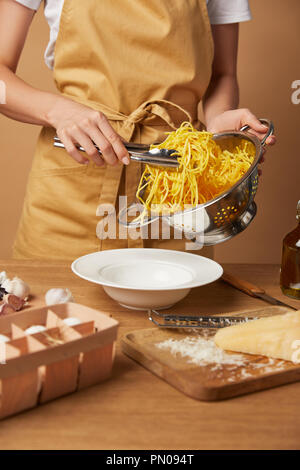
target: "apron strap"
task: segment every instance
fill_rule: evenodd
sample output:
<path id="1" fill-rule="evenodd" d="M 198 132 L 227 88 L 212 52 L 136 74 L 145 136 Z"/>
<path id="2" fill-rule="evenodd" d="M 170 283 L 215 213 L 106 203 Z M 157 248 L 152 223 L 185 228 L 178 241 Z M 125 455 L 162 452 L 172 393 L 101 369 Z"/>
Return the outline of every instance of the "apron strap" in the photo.
<path id="1" fill-rule="evenodd" d="M 177 104 L 170 101 L 161 99 L 153 100 L 149 100 L 143 103 L 128 116 L 105 105 L 91 100 L 86 100 L 75 96 L 71 96 L 67 94 L 62 94 L 66 97 L 105 114 L 108 120 L 119 123 L 119 130 L 120 134 L 125 140 L 129 142 L 133 135 L 137 125 L 151 125 L 154 116 L 160 117 L 168 126 L 175 131 L 176 127 L 167 108 L 176 110 L 182 113 L 183 117 L 182 121 L 187 120 L 192 123 L 192 118 L 189 112 Z"/>
<path id="2" fill-rule="evenodd" d="M 114 110 L 107 106 L 96 103 L 98 109 L 103 112 L 110 121 L 120 122 L 120 133 L 125 140 L 130 141 L 133 135 L 137 125 L 150 125 L 154 115 L 155 116 L 160 117 L 169 127 L 175 130 L 176 126 L 173 121 L 170 114 L 166 108 L 169 107 L 181 112 L 185 120 L 192 122 L 192 117 L 184 108 L 172 102 L 165 100 L 150 100 L 143 103 L 128 116 L 124 114 Z M 91 103 L 92 106 L 94 103 Z"/>

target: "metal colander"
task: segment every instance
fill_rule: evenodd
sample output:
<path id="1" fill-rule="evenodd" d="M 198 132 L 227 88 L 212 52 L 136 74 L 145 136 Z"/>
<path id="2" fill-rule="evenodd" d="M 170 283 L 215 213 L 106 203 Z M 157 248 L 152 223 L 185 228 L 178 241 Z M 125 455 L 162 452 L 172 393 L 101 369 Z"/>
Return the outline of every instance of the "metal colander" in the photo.
<path id="1" fill-rule="evenodd" d="M 244 176 L 232 187 L 215 198 L 205 203 L 184 211 L 178 212 L 172 215 L 160 215 L 152 216 L 150 215 L 141 222 L 137 221 L 128 222 L 128 215 L 141 209 L 141 203 L 137 203 L 133 204 L 127 208 L 122 209 L 119 214 L 119 223 L 129 228 L 138 228 L 162 219 L 165 223 L 174 228 L 175 237 L 177 232 L 184 232 L 185 237 L 190 240 L 206 246 L 213 245 L 226 241 L 244 230 L 249 225 L 256 215 L 257 207 L 254 201 L 258 186 L 258 165 L 261 160 L 266 140 L 274 131 L 273 123 L 269 120 L 265 119 L 259 119 L 262 123 L 268 126 L 268 131 L 261 142 L 255 135 L 248 132 L 249 126 L 245 126 L 239 131 L 235 131 L 219 133 L 213 135 L 213 139 L 220 145 L 222 149 L 229 149 L 245 140 L 250 141 L 253 145 L 255 149 L 255 155 L 254 162 Z"/>

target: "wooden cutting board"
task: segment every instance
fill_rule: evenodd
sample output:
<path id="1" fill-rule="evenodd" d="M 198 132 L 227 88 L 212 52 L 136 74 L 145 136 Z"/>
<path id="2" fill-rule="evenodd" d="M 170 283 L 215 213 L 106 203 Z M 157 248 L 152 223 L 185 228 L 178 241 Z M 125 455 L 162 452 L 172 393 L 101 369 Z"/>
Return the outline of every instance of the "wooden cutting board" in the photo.
<path id="1" fill-rule="evenodd" d="M 245 365 L 239 366 L 210 364 L 206 365 L 196 365 L 189 363 L 188 359 L 178 354 L 174 355 L 168 350 L 159 349 L 156 344 L 171 338 L 175 340 L 182 339 L 187 336 L 194 336 L 201 335 L 207 338 L 213 337 L 217 330 L 200 329 L 187 331 L 183 329 L 165 329 L 159 327 L 134 331 L 124 336 L 121 341 L 122 349 L 124 353 L 183 393 L 196 399 L 206 401 L 221 400 L 294 382 L 300 380 L 300 364 L 253 355 L 243 354 Z M 262 309 L 225 313 L 230 316 L 251 316 L 260 317 L 286 313 L 289 309 L 283 307 L 271 306 Z"/>

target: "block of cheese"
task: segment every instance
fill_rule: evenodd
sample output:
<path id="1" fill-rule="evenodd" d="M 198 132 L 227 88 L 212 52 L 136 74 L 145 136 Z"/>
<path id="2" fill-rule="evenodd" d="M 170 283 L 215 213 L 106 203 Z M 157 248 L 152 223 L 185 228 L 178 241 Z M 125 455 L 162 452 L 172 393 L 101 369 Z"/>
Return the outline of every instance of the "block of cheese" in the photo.
<path id="1" fill-rule="evenodd" d="M 257 319 L 239 325 L 235 325 L 223 328 L 218 331 L 214 338 L 216 345 L 222 349 L 231 351 L 265 356 L 297 362 L 300 362 L 300 311 L 296 311 L 290 313 Z"/>

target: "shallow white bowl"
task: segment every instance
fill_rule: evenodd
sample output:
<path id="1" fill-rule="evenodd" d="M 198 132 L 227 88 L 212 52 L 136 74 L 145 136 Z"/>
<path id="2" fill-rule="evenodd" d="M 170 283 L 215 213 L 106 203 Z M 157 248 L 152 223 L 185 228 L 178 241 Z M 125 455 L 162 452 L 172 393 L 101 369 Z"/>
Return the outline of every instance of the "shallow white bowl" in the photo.
<path id="1" fill-rule="evenodd" d="M 80 277 L 91 282 L 102 285 L 106 293 L 120 304 L 126 307 L 141 310 L 168 308 L 184 298 L 192 288 L 208 284 L 220 278 L 223 272 L 222 267 L 214 261 L 198 255 L 171 250 L 151 249 L 124 249 L 110 250 L 88 254 L 79 258 L 72 263 L 72 271 Z"/>

